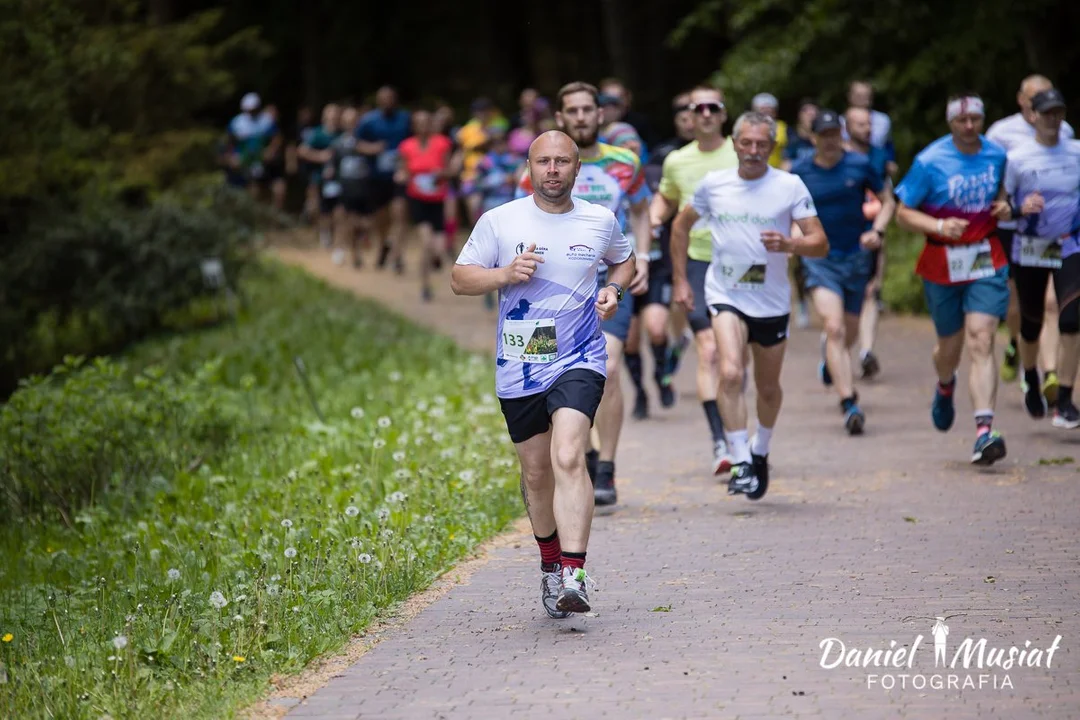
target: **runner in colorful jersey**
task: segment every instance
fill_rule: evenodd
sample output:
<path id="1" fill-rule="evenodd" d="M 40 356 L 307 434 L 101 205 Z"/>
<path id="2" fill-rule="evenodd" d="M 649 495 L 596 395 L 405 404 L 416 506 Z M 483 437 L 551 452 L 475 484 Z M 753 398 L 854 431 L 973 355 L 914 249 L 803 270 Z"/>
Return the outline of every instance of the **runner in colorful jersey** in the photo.
<path id="1" fill-rule="evenodd" d="M 601 324 L 615 314 L 624 285 L 629 284 L 636 268 L 634 252 L 622 233 L 619 221 L 608 208 L 573 196 L 573 190 L 586 168 L 573 141 L 564 132 L 548 131 L 535 140 L 529 151 L 528 173 L 536 194 L 506 203 L 482 215 L 452 270 L 452 288 L 455 294 L 474 296 L 499 291 L 499 316 L 496 349 L 496 387 L 509 432 L 520 458 L 522 496 L 541 555 L 541 603 L 550 617 L 590 611 L 585 563 L 595 499 L 584 460 L 592 422 L 603 395 L 608 362 Z M 597 289 L 600 266 L 610 267 L 606 284 Z"/>
<path id="2" fill-rule="evenodd" d="M 650 241 L 648 214 L 649 191 L 637 156 L 628 150 L 598 143 L 599 128 L 603 118 L 598 103 L 598 91 L 594 86 L 581 82 L 573 82 L 560 89 L 555 102 L 557 123 L 576 143 L 580 153 L 582 167 L 573 189 L 573 196 L 606 207 L 616 215 L 623 230 L 632 229 L 637 245 L 636 272 L 629 289 L 630 294 L 643 294 L 648 288 L 648 253 Z M 596 424 L 599 442 L 594 473 L 596 502 L 601 505 L 613 505 L 617 499 L 614 480 L 615 468 L 614 460 L 624 417 L 624 410 L 619 371 L 632 313 L 630 298 L 621 301 L 614 316 L 602 325 L 607 347 L 607 381 Z M 533 191 L 531 175 L 526 174 L 518 191 L 524 195 Z M 606 271 L 601 267 L 598 283 L 601 287 L 607 284 Z M 624 200 L 629 199 L 629 214 Z"/>
<path id="3" fill-rule="evenodd" d="M 695 117 L 695 141 L 670 153 L 664 162 L 659 191 L 654 197 L 650 212 L 652 227 L 660 227 L 690 202 L 702 178 L 710 171 L 737 167 L 739 162 L 732 141 L 723 137 L 722 130 L 726 115 L 721 89 L 710 86 L 700 86 L 691 90 L 691 107 Z M 688 252 L 687 275 L 693 294 L 693 302 L 686 314 L 697 348 L 697 390 L 710 431 L 714 474 L 730 471 L 732 460 L 729 453 L 718 403 L 717 349 L 705 298 L 706 275 L 712 258 L 712 237 L 707 227 L 702 224 L 691 229 Z"/>
<path id="4" fill-rule="evenodd" d="M 1054 88 L 1051 80 L 1041 75 L 1030 75 L 1022 81 L 1016 97 L 1020 112 L 1001 119 L 992 124 L 986 132 L 987 138 L 1001 146 L 1008 152 L 1019 146 L 1027 143 L 1035 138 L 1035 113 L 1032 107 L 1032 100 L 1037 93 Z M 1046 372 L 1043 389 L 1044 396 L 1052 403 L 1056 398 L 1058 379 L 1056 373 L 1057 344 L 1056 330 L 1058 309 L 1053 285 L 1048 284 L 1042 337 L 1040 343 L 1040 363 Z M 1009 332 L 1010 342 L 1005 351 L 1000 372 L 1002 381 L 1011 382 L 1017 378 L 1019 365 L 1018 339 L 1021 327 L 1021 316 L 1014 275 L 1010 272 L 1010 304 L 1006 322 Z M 1012 258 L 1012 244 L 1017 225 L 1015 219 L 999 223 L 999 238 L 1007 257 Z M 1064 139 L 1073 139 L 1074 129 L 1066 121 L 1061 128 L 1061 134 Z"/>
<path id="5" fill-rule="evenodd" d="M 826 387 L 834 386 L 839 396 L 845 427 L 851 435 L 862 434 L 866 416 L 858 405 L 850 352 L 858 337 L 859 320 L 868 285 L 873 274 L 873 253 L 881 247 L 885 229 L 892 218 L 894 203 L 891 191 L 885 186 L 880 175 L 864 156 L 844 150 L 839 115 L 832 110 L 822 109 L 813 122 L 813 140 L 816 150 L 813 158 L 796 161 L 790 172 L 800 177 L 810 192 L 829 241 L 829 252 L 825 258 L 804 258 L 803 263 L 815 308 L 823 320 L 822 353 L 819 374 Z M 872 224 L 867 222 L 863 210 L 866 192 L 871 192 L 880 199 L 883 209 Z"/>
<path id="6" fill-rule="evenodd" d="M 671 242 L 675 300 L 692 308 L 696 300 L 687 278 L 687 252 L 690 229 L 701 221 L 709 230 L 713 255 L 706 283 L 706 294 L 720 358 L 720 390 L 721 410 L 734 460 L 728 485 L 728 494 L 746 494 L 750 500 L 760 499 L 767 491 L 769 446 L 782 401 L 780 378 L 788 331 L 791 297 L 788 275 L 788 253 L 819 257 L 828 253 L 828 241 L 816 214 L 813 200 L 803 181 L 797 176 L 769 166 L 768 160 L 775 145 L 776 127 L 773 118 L 753 110 L 739 117 L 733 130 L 739 168 L 709 172 L 674 221 Z M 758 425 L 754 439 L 748 439 L 745 382 L 748 347 L 753 353 Z M 794 223 L 801 232 L 801 237 L 788 237 Z"/>
<path id="7" fill-rule="evenodd" d="M 1065 113 L 1064 97 L 1057 89 L 1047 89 L 1035 95 L 1032 101 L 1035 118 L 1036 138 L 1017 145 L 1007 153 L 1005 188 L 1018 223 L 1013 241 L 1010 273 L 1014 276 L 1021 315 L 1019 355 L 1023 371 L 1022 384 L 1027 412 L 1034 418 L 1042 418 L 1047 412 L 1047 400 L 1041 391 L 1037 364 L 1048 281 L 1052 275 L 1058 298 L 1067 284 L 1062 254 L 1076 252 L 1075 222 L 1080 204 L 1080 148 L 1062 135 Z M 1060 383 L 1054 401 L 1053 426 L 1072 429 L 1080 426 L 1080 415 L 1071 398 L 1077 367 L 1077 353 L 1080 328 L 1079 302 L 1072 302 L 1057 314 L 1057 324 L 1060 335 L 1055 366 L 1060 371 Z"/>
<path id="8" fill-rule="evenodd" d="M 971 462 L 986 466 L 1006 456 L 1004 436 L 992 429 L 997 380 L 993 357 L 995 328 L 1005 316 L 1008 307 L 1007 260 L 995 233 L 997 218 L 1010 216 L 1002 185 L 1006 151 L 983 136 L 984 102 L 974 93 L 950 97 L 945 113 L 952 133 L 938 139 L 918 154 L 896 193 L 900 203 L 896 216 L 902 228 L 926 235 L 926 244 L 917 263 L 916 273 L 923 278 L 926 299 L 938 339 L 933 355 L 938 378 L 931 414 L 934 426 L 943 433 L 951 428 L 955 418 L 954 397 L 956 374 L 966 342 L 971 361 L 969 388 L 974 405 L 977 432 Z"/>

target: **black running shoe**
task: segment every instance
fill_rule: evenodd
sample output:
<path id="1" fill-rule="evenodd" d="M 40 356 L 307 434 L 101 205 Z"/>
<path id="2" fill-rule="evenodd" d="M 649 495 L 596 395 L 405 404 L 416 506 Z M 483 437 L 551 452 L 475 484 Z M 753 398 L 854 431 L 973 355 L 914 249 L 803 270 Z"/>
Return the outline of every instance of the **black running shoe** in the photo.
<path id="1" fill-rule="evenodd" d="M 661 403 L 664 408 L 670 408 L 676 403 L 676 395 L 672 385 L 670 376 L 660 377 L 656 379 L 659 390 Z"/>
<path id="2" fill-rule="evenodd" d="M 758 490 L 746 494 L 749 500 L 757 500 L 764 496 L 767 490 L 769 478 L 768 455 L 758 455 L 751 453 L 752 460 L 751 464 L 754 474 L 757 478 L 758 482 Z"/>
<path id="3" fill-rule="evenodd" d="M 598 460 L 598 451 L 594 449 L 590 449 L 585 456 L 586 468 L 593 486 L 595 487 L 596 476 Z"/>
<path id="4" fill-rule="evenodd" d="M 880 363 L 874 354 L 868 351 L 861 359 L 861 374 L 862 379 L 869 380 L 876 376 L 880 371 Z"/>
<path id="5" fill-rule="evenodd" d="M 607 506 L 614 505 L 617 500 L 614 477 L 614 463 L 610 462 L 598 463 L 594 485 L 594 501 L 597 506 Z"/>
<path id="6" fill-rule="evenodd" d="M 1025 407 L 1028 413 L 1032 418 L 1039 419 L 1045 417 L 1048 408 L 1046 400 L 1038 384 L 1030 385 L 1023 379 L 1021 382 L 1021 388 L 1024 394 Z"/>
<path id="7" fill-rule="evenodd" d="M 648 396 L 644 390 L 638 390 L 632 414 L 635 419 L 640 420 L 646 419 L 648 416 Z"/>
<path id="8" fill-rule="evenodd" d="M 760 488 L 760 482 L 755 473 L 751 463 L 744 462 L 733 465 L 729 481 L 728 490 L 728 495 L 757 493 Z"/>

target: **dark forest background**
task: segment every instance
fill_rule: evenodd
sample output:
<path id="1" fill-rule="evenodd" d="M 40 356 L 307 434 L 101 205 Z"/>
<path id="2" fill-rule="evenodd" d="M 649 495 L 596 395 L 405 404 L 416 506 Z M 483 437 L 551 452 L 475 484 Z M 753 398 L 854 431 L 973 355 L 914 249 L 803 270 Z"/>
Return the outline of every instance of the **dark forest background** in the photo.
<path id="1" fill-rule="evenodd" d="M 988 121 L 1016 111 L 1017 84 L 1030 72 L 1047 74 L 1072 102 L 1080 98 L 1080 47 L 1073 38 L 1080 23 L 1080 3 L 1061 0 L 942 2 L 827 0 L 563 0 L 518 4 L 494 0 L 346 2 L 335 0 L 0 0 L 0 358 L 0 397 L 28 372 L 46 369 L 66 352 L 106 352 L 167 324 L 169 315 L 201 287 L 198 262 L 208 254 L 236 254 L 235 233 L 226 232 L 239 209 L 221 196 L 216 152 L 243 93 L 253 90 L 279 107 L 286 134 L 294 132 L 297 108 L 338 100 L 363 101 L 385 82 L 398 86 L 404 105 L 450 102 L 464 121 L 471 99 L 487 95 L 510 114 L 521 89 L 533 86 L 549 97 L 566 81 L 617 76 L 632 90 L 634 109 L 647 114 L 659 135 L 670 133 L 670 97 L 707 78 L 721 83 L 733 118 L 757 91 L 770 91 L 781 99 L 781 116 L 791 123 L 802 96 L 842 110 L 847 82 L 867 78 L 877 87 L 877 107 L 891 113 L 901 170 L 920 147 L 945 132 L 944 103 L 948 93 L 972 88 L 987 98 Z"/>

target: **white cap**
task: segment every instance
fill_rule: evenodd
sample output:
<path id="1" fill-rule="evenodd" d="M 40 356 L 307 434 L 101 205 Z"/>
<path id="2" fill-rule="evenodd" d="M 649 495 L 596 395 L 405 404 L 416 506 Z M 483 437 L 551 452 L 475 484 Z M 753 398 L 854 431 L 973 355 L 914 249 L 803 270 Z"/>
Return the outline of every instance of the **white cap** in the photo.
<path id="1" fill-rule="evenodd" d="M 261 100 L 258 94 L 253 92 L 249 92 L 242 97 L 241 104 L 241 109 L 246 112 L 250 112 L 259 108 L 261 104 Z"/>
<path id="2" fill-rule="evenodd" d="M 751 105 L 752 108 L 770 107 L 775 108 L 779 108 L 779 103 L 776 97 L 769 93 L 759 93 L 752 98 Z"/>

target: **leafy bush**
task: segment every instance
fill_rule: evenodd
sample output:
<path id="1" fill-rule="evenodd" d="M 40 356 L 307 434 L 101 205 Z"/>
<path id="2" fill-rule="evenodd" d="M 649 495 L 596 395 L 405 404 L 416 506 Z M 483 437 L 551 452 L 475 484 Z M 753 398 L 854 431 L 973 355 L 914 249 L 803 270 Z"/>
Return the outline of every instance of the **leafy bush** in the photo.
<path id="1" fill-rule="evenodd" d="M 222 407 L 223 397 L 213 381 L 213 363 L 194 376 L 168 375 L 152 367 L 132 377 L 125 376 L 125 367 L 101 358 L 87 368 L 79 358 L 69 358 L 47 378 L 32 378 L 0 411 L 0 512 L 12 519 L 54 507 L 69 527 L 74 509 L 108 491 L 126 503 L 139 494 L 149 477 L 170 475 L 221 448 L 229 438 L 231 425 Z"/>
<path id="2" fill-rule="evenodd" d="M 915 274 L 915 265 L 925 243 L 923 237 L 900 229 L 893 224 L 889 228 L 886 244 L 886 260 L 885 273 L 882 288 L 882 297 L 887 306 L 895 312 L 918 314 L 927 313 L 922 279 Z"/>
<path id="3" fill-rule="evenodd" d="M 0 636 L 12 635 L 0 650 L 0 717 L 220 717 L 263 692 L 272 674 L 296 671 L 313 658 L 340 646 L 383 609 L 423 587 L 459 557 L 521 513 L 516 461 L 493 395 L 493 363 L 461 351 L 448 340 L 420 330 L 382 309 L 273 264 L 245 276 L 239 323 L 137 345 L 123 358 L 130 374 L 117 380 L 115 366 L 77 370 L 18 390 L 10 404 L 38 409 L 57 423 L 61 414 L 44 409 L 62 384 L 118 383 L 136 415 L 153 417 L 157 400 L 124 384 L 158 366 L 163 396 L 214 444 L 228 436 L 226 446 L 194 469 L 188 461 L 198 442 L 160 443 L 161 475 L 132 472 L 128 490 L 141 481 L 145 502 L 123 506 L 115 487 L 74 514 L 73 525 L 37 519 L 0 524 Z M 94 414 L 93 402 L 78 400 L 55 437 L 39 433 L 40 453 L 58 459 L 86 451 L 78 435 L 97 431 L 84 414 Z M 122 467 L 125 447 L 97 455 L 105 466 Z M 293 362 L 302 356 L 320 421 Z M 129 437 L 138 434 L 111 408 L 94 423 L 113 418 Z M 0 434 L 0 457 L 12 452 L 9 436 Z"/>
<path id="4" fill-rule="evenodd" d="M 26 233 L 0 249 L 0 334 L 8 340 L 0 352 L 0 398 L 12 392 L 19 378 L 51 367 L 68 354 L 89 355 L 111 352 L 168 324 L 168 320 L 196 300 L 215 296 L 219 291 L 205 284 L 200 263 L 207 258 L 219 258 L 226 278 L 233 284 L 252 256 L 255 216 L 259 212 L 247 195 L 219 185 L 197 187 L 163 195 L 145 209 L 133 209 L 107 200 L 86 203 L 79 211 L 40 216 Z"/>

